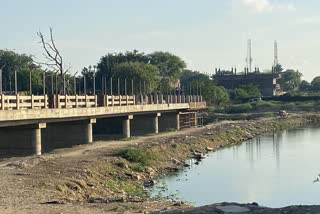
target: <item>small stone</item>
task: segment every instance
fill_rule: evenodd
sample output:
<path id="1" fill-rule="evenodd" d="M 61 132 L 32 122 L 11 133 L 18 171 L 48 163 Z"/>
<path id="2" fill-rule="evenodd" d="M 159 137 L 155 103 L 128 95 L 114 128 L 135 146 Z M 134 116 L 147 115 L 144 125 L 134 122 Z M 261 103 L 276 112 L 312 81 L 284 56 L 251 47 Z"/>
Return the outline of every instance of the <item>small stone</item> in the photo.
<path id="1" fill-rule="evenodd" d="M 154 169 L 150 167 L 146 167 L 145 169 L 145 173 L 146 172 L 150 174 L 150 173 L 154 173 L 156 171 Z"/>
<path id="2" fill-rule="evenodd" d="M 132 177 L 137 180 L 142 180 L 142 176 L 138 174 L 134 174 Z"/>
<path id="3" fill-rule="evenodd" d="M 190 167 L 191 165 L 187 163 L 184 163 L 185 168 L 186 167 Z"/>
<path id="4" fill-rule="evenodd" d="M 172 158 L 171 161 L 175 164 L 179 164 L 182 163 L 178 160 L 174 158 Z"/>
<path id="5" fill-rule="evenodd" d="M 212 151 L 215 150 L 211 147 L 206 147 L 206 150 L 208 151 Z"/>

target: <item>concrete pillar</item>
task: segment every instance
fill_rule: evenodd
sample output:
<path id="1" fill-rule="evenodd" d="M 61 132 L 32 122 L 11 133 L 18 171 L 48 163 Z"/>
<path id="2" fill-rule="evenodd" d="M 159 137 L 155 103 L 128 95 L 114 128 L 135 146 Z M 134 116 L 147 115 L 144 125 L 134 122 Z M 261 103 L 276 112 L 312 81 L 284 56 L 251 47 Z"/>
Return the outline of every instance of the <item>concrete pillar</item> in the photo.
<path id="1" fill-rule="evenodd" d="M 180 129 L 180 115 L 178 112 L 176 115 L 176 130 L 179 131 Z"/>
<path id="2" fill-rule="evenodd" d="M 46 128 L 46 123 L 38 123 L 32 130 L 32 141 L 33 153 L 36 155 L 41 155 L 42 151 L 41 138 L 41 130 L 42 128 Z"/>
<path id="3" fill-rule="evenodd" d="M 153 129 L 155 134 L 158 134 L 159 132 L 159 118 L 161 115 L 161 113 L 157 113 L 153 119 Z"/>
<path id="4" fill-rule="evenodd" d="M 123 136 L 126 138 L 130 138 L 131 137 L 130 128 L 130 120 L 133 119 L 133 115 L 129 115 L 123 120 L 122 125 Z"/>
<path id="5" fill-rule="evenodd" d="M 92 127 L 93 129 L 93 124 L 96 123 L 96 119 L 89 119 L 87 126 L 86 141 L 86 143 L 91 144 L 93 143 L 93 134 Z"/>
<path id="6" fill-rule="evenodd" d="M 194 113 L 195 119 L 195 127 L 198 127 L 198 116 L 197 112 Z"/>

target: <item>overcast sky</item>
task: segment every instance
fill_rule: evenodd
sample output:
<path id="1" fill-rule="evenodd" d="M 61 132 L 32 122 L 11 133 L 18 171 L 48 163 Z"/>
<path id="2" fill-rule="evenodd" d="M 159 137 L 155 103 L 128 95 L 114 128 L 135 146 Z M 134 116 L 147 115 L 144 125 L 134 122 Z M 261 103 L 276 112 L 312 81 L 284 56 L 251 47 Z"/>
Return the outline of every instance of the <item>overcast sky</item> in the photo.
<path id="1" fill-rule="evenodd" d="M 53 27 L 57 45 L 61 50 L 66 62 L 71 64 L 73 72 L 91 64 L 96 64 L 102 56 L 109 52 L 116 52 L 136 49 L 148 53 L 158 50 L 171 52 L 180 56 L 185 60 L 189 68 L 212 74 L 215 67 L 228 68 L 236 65 L 240 70 L 245 66 L 246 50 L 246 43 L 248 38 L 252 39 L 253 66 L 259 66 L 262 70 L 271 68 L 273 61 L 273 46 L 274 40 L 278 40 L 279 52 L 279 62 L 286 68 L 299 69 L 303 74 L 304 79 L 310 80 L 317 75 L 320 64 L 318 51 L 320 47 L 320 0 L 314 0 L 9 0 L 0 0 L 1 5 L 0 22 L 1 29 L 0 38 L 0 48 L 34 55 L 40 60 L 42 51 L 36 33 L 39 29 L 47 36 L 49 26 Z"/>

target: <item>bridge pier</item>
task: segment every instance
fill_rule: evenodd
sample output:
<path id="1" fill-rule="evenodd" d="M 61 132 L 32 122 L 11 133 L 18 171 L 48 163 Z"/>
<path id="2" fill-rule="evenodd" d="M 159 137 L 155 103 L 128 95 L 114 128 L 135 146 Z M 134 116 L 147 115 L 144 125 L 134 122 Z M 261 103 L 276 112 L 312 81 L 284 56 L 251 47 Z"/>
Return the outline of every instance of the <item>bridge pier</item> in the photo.
<path id="1" fill-rule="evenodd" d="M 93 124 L 97 123 L 96 122 L 96 119 L 89 119 L 87 126 L 87 131 L 85 137 L 85 139 L 86 143 L 91 144 L 93 143 Z"/>
<path id="2" fill-rule="evenodd" d="M 133 115 L 128 115 L 122 122 L 122 129 L 123 135 L 125 138 L 129 138 L 131 137 L 130 126 L 130 120 L 134 119 L 133 118 Z"/>
<path id="3" fill-rule="evenodd" d="M 38 123 L 40 124 L 36 124 L 36 126 L 32 131 L 32 143 L 33 153 L 36 155 L 41 155 L 42 151 L 41 133 L 41 129 L 46 128 L 46 123 Z"/>
<path id="4" fill-rule="evenodd" d="M 153 117 L 153 130 L 155 134 L 158 134 L 159 132 L 159 118 L 161 115 L 161 113 L 156 113 L 155 117 Z"/>
<path id="5" fill-rule="evenodd" d="M 176 130 L 179 131 L 180 129 L 180 116 L 179 111 L 176 115 Z"/>

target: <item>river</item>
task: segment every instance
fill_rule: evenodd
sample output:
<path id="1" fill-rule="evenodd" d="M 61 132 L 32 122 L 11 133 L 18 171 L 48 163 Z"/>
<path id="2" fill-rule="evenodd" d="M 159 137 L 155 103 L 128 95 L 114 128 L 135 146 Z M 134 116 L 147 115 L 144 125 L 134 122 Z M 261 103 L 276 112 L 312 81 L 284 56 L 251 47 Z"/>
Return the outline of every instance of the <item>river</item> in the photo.
<path id="1" fill-rule="evenodd" d="M 196 206 L 222 202 L 232 202 L 247 203 L 256 202 L 260 205 L 277 208 L 285 206 L 302 204 L 307 205 L 316 204 L 320 205 L 320 182 L 314 182 L 320 172 L 320 128 L 300 128 L 283 131 L 268 135 L 261 136 L 249 141 L 208 154 L 206 158 L 197 165 L 192 162 L 191 167 L 184 170 L 176 175 L 162 178 L 153 191 L 153 195 L 158 195 L 160 189 L 167 189 L 161 192 L 163 196 L 174 195 L 180 199 L 190 202 Z"/>

